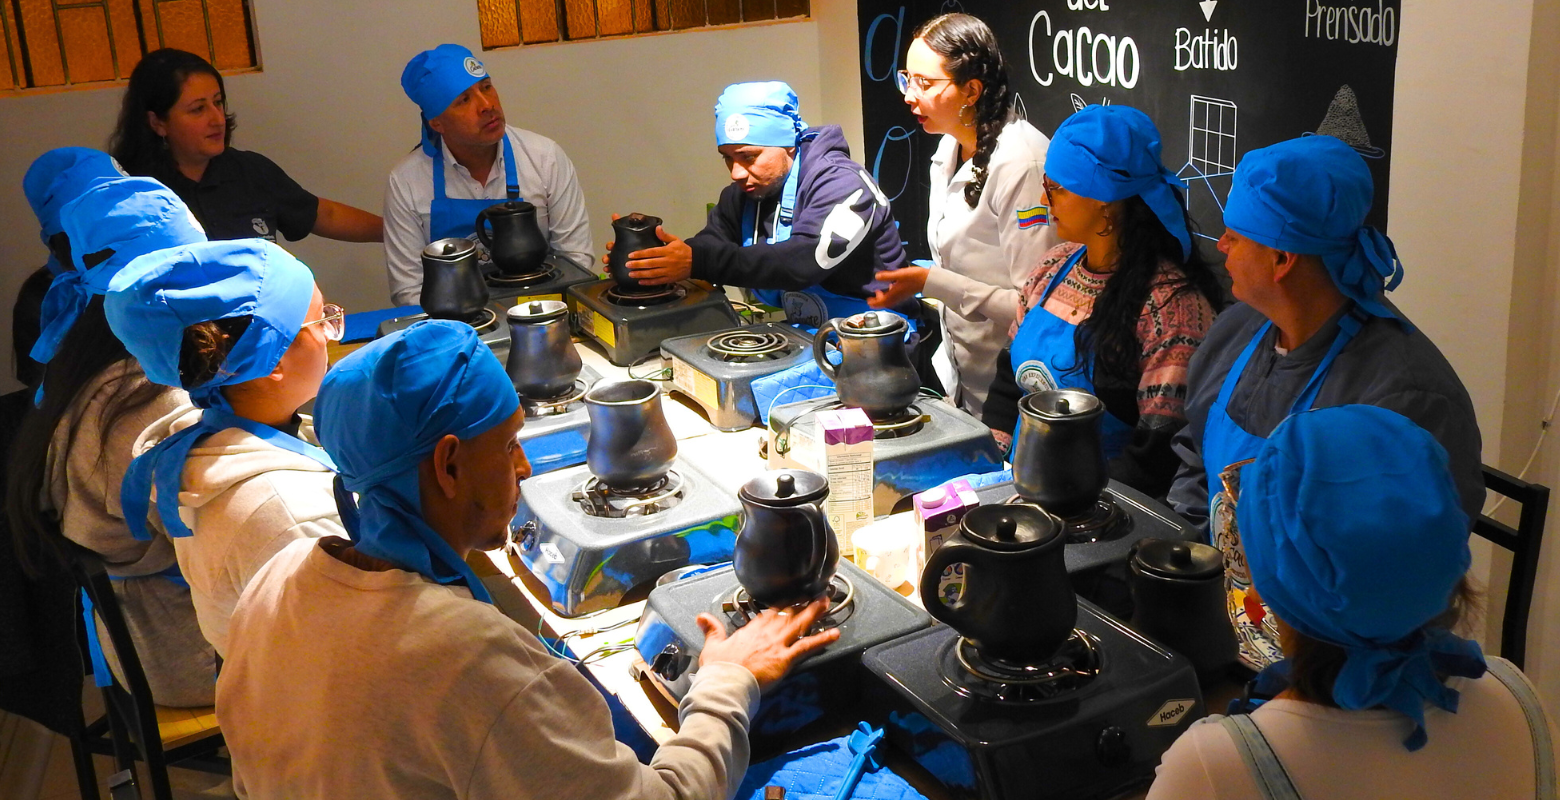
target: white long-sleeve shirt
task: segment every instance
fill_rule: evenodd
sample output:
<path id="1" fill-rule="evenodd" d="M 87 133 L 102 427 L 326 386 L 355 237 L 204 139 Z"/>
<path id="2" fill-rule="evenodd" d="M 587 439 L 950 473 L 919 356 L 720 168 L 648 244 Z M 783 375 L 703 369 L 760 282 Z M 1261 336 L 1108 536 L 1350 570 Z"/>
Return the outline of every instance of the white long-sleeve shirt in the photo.
<path id="1" fill-rule="evenodd" d="M 931 160 L 928 239 L 934 262 L 922 293 L 945 303 L 943 320 L 958 376 L 958 404 L 978 417 L 996 371 L 996 362 L 1017 313 L 1020 290 L 1030 272 L 1057 240 L 1049 223 L 1020 227 L 1020 212 L 1045 206 L 1042 180 L 1049 139 L 1026 121 L 1014 115 L 1000 133 L 987 168 L 988 178 L 977 207 L 971 208 L 965 200 L 964 191 L 973 176 L 973 160 L 958 164 L 958 142 L 951 136 L 944 136 Z"/>
<path id="2" fill-rule="evenodd" d="M 537 207 L 537 222 L 555 254 L 594 272 L 593 243 L 584 198 L 572 163 L 557 142 L 533 132 L 510 126 L 506 128 L 514 152 L 521 199 Z M 433 160 L 418 147 L 401 160 L 389 175 L 384 203 L 384 242 L 391 299 L 397 305 L 417 305 L 422 282 L 421 250 L 431 241 L 430 209 L 433 198 Z M 502 146 L 484 184 L 477 182 L 466 168 L 457 163 L 446 147 L 440 150 L 445 170 L 445 196 L 456 200 L 486 199 L 497 203 L 508 199 L 504 153 Z"/>
<path id="3" fill-rule="evenodd" d="M 680 732 L 659 748 L 650 765 L 640 764 L 626 745 L 616 742 L 606 702 L 573 664 L 551 656 L 535 636 L 461 587 L 442 585 L 405 570 L 365 571 L 341 562 L 321 548 L 327 540 L 294 542 L 275 556 L 251 582 L 232 619 L 227 659 L 218 682 L 217 707 L 233 763 L 234 788 L 240 797 L 286 800 L 301 798 L 456 798 L 507 800 L 731 798 L 749 764 L 747 728 L 760 696 L 755 677 L 741 665 L 718 663 L 701 666 L 679 710 Z"/>

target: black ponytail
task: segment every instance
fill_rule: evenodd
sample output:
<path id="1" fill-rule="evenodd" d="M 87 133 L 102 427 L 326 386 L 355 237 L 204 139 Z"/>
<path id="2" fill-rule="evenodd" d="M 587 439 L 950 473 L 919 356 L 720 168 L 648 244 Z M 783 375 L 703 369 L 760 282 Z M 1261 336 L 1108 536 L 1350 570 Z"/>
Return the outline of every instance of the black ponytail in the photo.
<path id="1" fill-rule="evenodd" d="M 988 166 L 999 136 L 1006 124 L 1013 101 L 1006 65 L 993 32 L 983 21 L 971 15 L 955 13 L 942 15 L 920 26 L 912 37 L 924 40 L 929 48 L 944 59 L 944 68 L 958 85 L 979 79 L 984 89 L 974 106 L 977 146 L 971 157 L 973 178 L 965 187 L 965 200 L 972 208 L 978 205 L 988 177 Z"/>

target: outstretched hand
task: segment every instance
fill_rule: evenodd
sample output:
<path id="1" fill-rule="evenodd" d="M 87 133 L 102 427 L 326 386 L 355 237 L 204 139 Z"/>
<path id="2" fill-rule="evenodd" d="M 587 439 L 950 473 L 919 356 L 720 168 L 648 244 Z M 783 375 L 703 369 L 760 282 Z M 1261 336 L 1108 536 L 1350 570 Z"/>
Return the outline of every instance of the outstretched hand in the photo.
<path id="1" fill-rule="evenodd" d="M 722 622 L 710 613 L 700 614 L 696 621 L 706 637 L 700 658 L 700 665 L 721 662 L 735 663 L 747 668 L 756 678 L 761 690 L 782 679 L 794 664 L 808 654 L 838 639 L 839 631 L 835 627 L 810 636 L 805 634 L 828 609 L 828 600 L 820 599 L 800 608 L 766 609 L 734 633 L 728 635 Z"/>
<path id="2" fill-rule="evenodd" d="M 671 284 L 691 277 L 692 248 L 680 239 L 666 232 L 663 226 L 657 226 L 656 234 L 664 246 L 636 251 L 629 254 L 627 263 L 630 277 L 645 285 Z"/>
<path id="3" fill-rule="evenodd" d="M 886 282 L 887 286 L 877 291 L 868 301 L 869 307 L 882 309 L 895 307 L 913 298 L 924 290 L 929 272 L 928 268 L 911 266 L 899 269 L 879 272 L 875 274 L 876 280 Z"/>

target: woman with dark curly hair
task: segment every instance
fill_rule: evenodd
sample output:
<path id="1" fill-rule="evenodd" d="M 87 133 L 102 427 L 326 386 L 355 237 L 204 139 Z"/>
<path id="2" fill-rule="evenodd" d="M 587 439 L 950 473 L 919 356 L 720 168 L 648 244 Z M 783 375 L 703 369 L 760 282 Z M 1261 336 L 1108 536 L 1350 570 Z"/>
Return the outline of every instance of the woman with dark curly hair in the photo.
<path id="1" fill-rule="evenodd" d="M 172 189 L 189 207 L 213 240 L 259 237 L 278 242 L 278 233 L 291 242 L 312 234 L 349 242 L 382 242 L 383 223 L 378 215 L 311 194 L 266 156 L 230 147 L 236 119 L 228 110 L 224 79 L 214 66 L 196 54 L 165 47 L 147 54 L 133 69 L 109 151 L 131 175 L 153 177 Z"/>
<path id="2" fill-rule="evenodd" d="M 965 14 L 946 14 L 923 24 L 916 32 L 898 79 L 907 104 L 927 133 L 942 135 L 931 161 L 927 236 L 933 258 L 932 266 L 913 266 L 879 273 L 877 277 L 892 284 L 874 297 L 873 306 L 889 308 L 920 293 L 944 303 L 943 321 L 955 375 L 939 375 L 961 407 L 979 416 L 995 371 L 995 363 L 1018 304 L 1018 287 L 1033 266 L 1056 242 L 1043 205 L 1041 180 L 1048 138 L 1015 113 L 1006 65 L 991 29 L 983 21 Z"/>
<path id="3" fill-rule="evenodd" d="M 1003 438 L 1014 432 L 1020 396 L 1044 389 L 1079 388 L 1097 395 L 1105 405 L 1104 438 L 1111 477 L 1154 496 L 1166 495 L 1180 463 L 1170 440 L 1186 423 L 1187 370 L 1191 357 L 1212 323 L 1223 296 L 1215 275 L 1194 247 L 1181 183 L 1160 163 L 1160 134 L 1146 114 L 1126 106 L 1090 106 L 1068 118 L 1057 130 L 1046 159 L 1046 199 L 1060 243 L 1043 257 L 1024 283 L 1009 351 L 1000 358 L 983 420 Z"/>

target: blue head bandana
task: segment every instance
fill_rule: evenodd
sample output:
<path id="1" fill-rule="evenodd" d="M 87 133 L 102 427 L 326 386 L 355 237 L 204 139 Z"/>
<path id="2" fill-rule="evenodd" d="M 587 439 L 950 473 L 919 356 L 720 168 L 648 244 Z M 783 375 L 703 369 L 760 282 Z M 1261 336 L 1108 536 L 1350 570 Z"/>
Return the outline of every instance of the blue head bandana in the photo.
<path id="1" fill-rule="evenodd" d="M 51 237 L 62 231 L 61 212 L 65 205 L 99 182 L 128 176 L 111 156 L 95 149 L 79 147 L 66 147 L 48 151 L 35 160 L 24 175 L 23 184 L 24 193 L 41 226 L 40 236 L 46 247 Z M 58 275 L 66 268 L 56 260 L 51 249 L 48 266 L 51 272 Z"/>
<path id="2" fill-rule="evenodd" d="M 156 251 L 135 259 L 111 280 L 104 310 L 113 332 L 140 363 L 149 381 L 180 388 L 179 357 L 186 327 L 196 323 L 249 315 L 253 321 L 232 346 L 216 376 L 200 386 L 188 388 L 190 400 L 204 411 L 200 422 L 165 439 L 132 461 L 121 488 L 121 503 L 133 536 L 150 539 L 145 523 L 152 486 L 156 486 L 158 515 L 171 536 L 191 535 L 178 514 L 178 495 L 183 466 L 190 449 L 205 436 L 233 426 L 264 433 L 263 427 L 236 415 L 220 388 L 270 375 L 298 334 L 312 302 L 315 285 L 311 270 L 280 247 L 260 238 L 197 243 Z M 318 448 L 296 449 L 333 468 Z"/>
<path id="3" fill-rule="evenodd" d="M 776 81 L 741 83 L 728 86 L 718 98 L 715 108 L 715 130 L 717 145 L 742 144 L 772 147 L 795 147 L 807 126 L 800 116 L 797 94 L 785 83 Z"/>
<path id="4" fill-rule="evenodd" d="M 60 213 L 64 233 L 72 243 L 73 269 L 56 274 L 44 299 L 41 312 L 41 334 L 30 354 L 34 360 L 47 364 L 56 353 L 58 346 L 94 295 L 106 295 L 111 280 L 126 264 L 145 253 L 207 240 L 204 231 L 180 198 L 160 183 L 150 178 L 131 177 L 100 182 L 64 206 Z M 89 267 L 86 258 L 110 250 L 106 259 Z"/>
<path id="5" fill-rule="evenodd" d="M 1161 163 L 1161 136 L 1150 118 L 1132 107 L 1090 105 L 1066 119 L 1058 128 L 1048 147 L 1045 168 L 1047 176 L 1071 192 L 1103 202 L 1113 202 L 1140 195 L 1167 230 L 1182 244 L 1182 259 L 1190 257 L 1193 243 L 1185 223 L 1185 205 L 1177 190 L 1185 191 L 1186 185 Z"/>
<path id="6" fill-rule="evenodd" d="M 1253 463 L 1242 469 L 1237 521 L 1254 588 L 1277 616 L 1303 635 L 1343 648 L 1348 656 L 1333 688 L 1333 700 L 1344 709 L 1366 709 L 1382 706 L 1403 713 L 1416 724 L 1404 746 L 1413 751 L 1425 745 L 1424 703 L 1455 712 L 1459 693 L 1443 685 L 1436 673 L 1477 678 L 1485 671 L 1479 645 L 1427 624 L 1447 608 L 1452 592 L 1470 565 L 1469 524 L 1447 466 L 1448 455 L 1429 433 L 1398 413 L 1372 406 L 1350 405 L 1295 414 L 1275 429 Z"/>
<path id="7" fill-rule="evenodd" d="M 465 440 L 476 437 L 512 416 L 519 407 L 518 397 L 504 368 L 470 326 L 458 322 L 433 320 L 421 322 L 371 343 L 339 362 L 325 379 L 316 402 L 317 431 L 324 446 L 338 464 L 337 498 L 344 524 L 359 551 L 416 572 L 441 584 L 463 582 L 477 599 L 492 602 L 486 588 L 450 545 L 422 519 L 417 468 L 446 434 Z"/>
<path id="8" fill-rule="evenodd" d="M 419 107 L 422 121 L 422 150 L 431 157 L 438 155 L 439 137 L 428 125 L 428 121 L 440 115 L 467 89 L 488 76 L 484 66 L 467 48 L 454 44 L 441 44 L 435 48 L 421 52 L 411 59 L 403 70 L 401 85 L 407 96 Z"/>
<path id="9" fill-rule="evenodd" d="M 1390 238 L 1363 223 L 1373 201 L 1373 182 L 1365 162 L 1353 148 L 1333 136 L 1317 135 L 1297 138 L 1247 153 L 1238 165 L 1224 212 L 1225 226 L 1257 242 L 1287 252 L 1319 256 L 1341 292 L 1371 314 L 1384 317 L 1397 316 L 1383 302 L 1382 293 L 1398 286 L 1404 271 Z"/>

